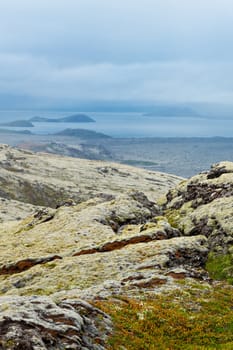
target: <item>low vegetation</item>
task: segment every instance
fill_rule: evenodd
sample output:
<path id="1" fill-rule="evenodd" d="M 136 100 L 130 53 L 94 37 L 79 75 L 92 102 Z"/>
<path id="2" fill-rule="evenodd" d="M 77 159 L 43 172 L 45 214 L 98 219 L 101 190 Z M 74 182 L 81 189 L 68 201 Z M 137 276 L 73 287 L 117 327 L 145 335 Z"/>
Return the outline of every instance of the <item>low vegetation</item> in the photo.
<path id="1" fill-rule="evenodd" d="M 117 350 L 173 350 L 184 349 L 191 350 L 214 349 L 233 349 L 233 291 L 232 287 L 223 285 L 216 285 L 213 289 L 207 287 L 191 288 L 183 292 L 179 291 L 169 295 L 159 296 L 155 296 L 152 298 L 132 299 L 122 298 L 98 304 L 103 310 L 112 316 L 115 327 L 115 332 L 109 341 L 109 345 L 108 349 Z"/>
<path id="2" fill-rule="evenodd" d="M 211 253 L 210 252 L 206 265 L 206 269 L 207 269 L 209 273 L 211 278 L 218 280 L 227 280 L 229 284 L 233 284 L 233 255 L 231 254 L 222 255 L 218 255 Z"/>

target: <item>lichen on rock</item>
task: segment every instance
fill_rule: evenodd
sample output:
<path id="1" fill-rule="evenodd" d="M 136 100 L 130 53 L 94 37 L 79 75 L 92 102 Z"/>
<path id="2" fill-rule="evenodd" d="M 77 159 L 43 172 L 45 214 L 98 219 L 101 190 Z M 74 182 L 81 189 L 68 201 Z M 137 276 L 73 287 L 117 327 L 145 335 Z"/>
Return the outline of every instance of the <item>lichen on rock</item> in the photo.
<path id="1" fill-rule="evenodd" d="M 26 350 L 37 349 L 43 350 L 72 349 L 76 349 L 105 350 L 105 345 L 106 337 L 111 331 L 112 327 L 110 319 L 106 314 L 87 303 L 80 300 L 65 300 L 58 302 L 54 302 L 51 298 L 37 296 L 27 297 L 21 297 L 15 296 L 7 297 L 0 297 L 0 349 Z"/>
<path id="2" fill-rule="evenodd" d="M 0 215 L 0 311 L 0 348 L 5 349 L 92 349 L 101 350 L 105 348 L 105 340 L 111 329 L 110 319 L 103 313 L 80 299 L 92 301 L 121 296 L 141 298 L 149 295 L 162 294 L 182 289 L 186 284 L 201 283 L 211 289 L 210 278 L 232 278 L 233 236 L 232 218 L 233 214 L 233 164 L 226 162 L 213 166 L 209 172 L 200 174 L 188 180 L 150 172 L 150 176 L 143 170 L 110 163 L 88 161 L 48 155 L 38 155 L 0 145 L 0 160 L 3 166 L 0 170 L 0 182 L 3 196 L 10 199 L 1 198 L 4 212 L 9 207 L 18 214 L 25 201 L 36 204 L 28 204 L 21 212 L 21 219 L 15 215 Z M 216 272 L 215 263 L 220 267 Z M 161 195 L 166 199 L 158 200 Z"/>
<path id="3" fill-rule="evenodd" d="M 185 235 L 197 235 L 201 234 L 206 236 L 209 242 L 210 252 L 217 257 L 231 254 L 233 245 L 233 225 L 232 221 L 233 215 L 233 163 L 227 162 L 222 162 L 212 166 L 209 172 L 204 173 L 197 175 L 177 186 L 177 188 L 168 192 L 167 197 L 167 201 L 164 207 L 168 218 L 169 222 L 174 224 Z"/>

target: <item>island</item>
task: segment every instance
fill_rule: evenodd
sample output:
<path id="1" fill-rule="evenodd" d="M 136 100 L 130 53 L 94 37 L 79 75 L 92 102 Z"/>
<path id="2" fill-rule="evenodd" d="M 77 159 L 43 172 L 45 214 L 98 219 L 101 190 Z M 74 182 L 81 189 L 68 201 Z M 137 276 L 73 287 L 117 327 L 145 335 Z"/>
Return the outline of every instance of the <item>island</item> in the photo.
<path id="1" fill-rule="evenodd" d="M 0 134 L 21 134 L 30 135 L 34 135 L 30 132 L 32 131 L 26 130 L 19 130 L 21 131 L 17 130 L 1 129 L 0 130 Z"/>
<path id="2" fill-rule="evenodd" d="M 15 120 L 17 121 L 13 121 L 5 123 L 1 123 L 0 126 L 9 127 L 34 127 L 34 126 L 31 121 L 23 120 Z"/>
<path id="3" fill-rule="evenodd" d="M 28 121 L 32 122 L 36 122 L 57 123 L 84 123 L 95 122 L 95 120 L 88 116 L 84 114 L 75 114 L 70 116 L 59 118 L 49 118 L 37 116 L 33 117 Z"/>
<path id="4" fill-rule="evenodd" d="M 99 138 L 104 139 L 108 139 L 112 137 L 103 133 L 96 132 L 91 130 L 81 129 L 69 129 L 69 128 L 54 134 L 55 135 L 65 136 L 78 137 L 88 139 L 95 139 Z"/>

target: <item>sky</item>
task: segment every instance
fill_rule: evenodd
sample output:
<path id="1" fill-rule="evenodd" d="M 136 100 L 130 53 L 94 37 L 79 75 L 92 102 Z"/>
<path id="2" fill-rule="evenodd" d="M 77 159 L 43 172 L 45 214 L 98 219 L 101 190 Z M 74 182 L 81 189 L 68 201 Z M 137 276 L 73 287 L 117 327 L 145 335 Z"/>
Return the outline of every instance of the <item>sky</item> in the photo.
<path id="1" fill-rule="evenodd" d="M 0 5 L 0 108 L 63 107 L 111 103 L 123 105 L 184 104 L 233 104 L 233 0 L 32 0 L 1 0 Z"/>

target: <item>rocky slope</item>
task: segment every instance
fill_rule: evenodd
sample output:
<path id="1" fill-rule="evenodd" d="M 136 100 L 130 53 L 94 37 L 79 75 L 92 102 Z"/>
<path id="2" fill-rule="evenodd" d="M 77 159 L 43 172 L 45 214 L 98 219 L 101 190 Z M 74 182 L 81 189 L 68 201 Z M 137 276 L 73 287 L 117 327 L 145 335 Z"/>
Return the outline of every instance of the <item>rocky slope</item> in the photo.
<path id="1" fill-rule="evenodd" d="M 110 197 L 130 189 L 136 189 L 145 193 L 151 200 L 155 200 L 180 181 L 180 177 L 154 172 L 148 172 L 144 170 L 122 165 L 100 161 L 92 161 L 59 156 L 42 153 L 35 154 L 31 152 L 18 149 L 14 149 L 6 145 L 0 145 L 0 197 L 8 199 L 12 199 L 36 205 L 55 207 L 61 202 L 69 198 L 79 203 L 85 200 L 96 197 Z"/>
<path id="2" fill-rule="evenodd" d="M 113 159 L 112 154 L 106 148 L 101 145 L 89 144 L 81 143 L 73 145 L 71 144 L 67 144 L 59 142 L 53 142 L 39 142 L 38 143 L 32 142 L 24 142 L 18 145 L 18 147 L 35 152 L 41 152 L 48 153 L 57 154 L 70 157 L 86 159 L 99 160 L 107 160 L 109 161 Z"/>
<path id="3" fill-rule="evenodd" d="M 121 165 L 68 158 L 45 154 L 37 154 L 2 146 L 0 156 L 1 166 L 0 173 L 1 193 L 6 210 L 8 204 L 14 213 L 14 207 L 24 207 L 24 202 L 30 203 L 20 213 L 22 220 L 14 220 L 19 214 L 1 215 L 0 240 L 0 306 L 1 312 L 0 325 L 3 330 L 0 335 L 0 349 L 22 349 L 22 340 L 26 349 L 104 349 L 106 337 L 111 330 L 112 324 L 107 316 L 80 299 L 91 301 L 109 297 L 123 295 L 138 297 L 142 295 L 154 295 L 184 288 L 186 283 L 197 281 L 204 288 L 210 288 L 210 279 L 205 267 L 211 254 L 228 255 L 232 254 L 232 213 L 233 163 L 222 163 L 215 166 L 206 174 L 201 174 L 187 181 L 170 175 L 150 172 Z"/>

